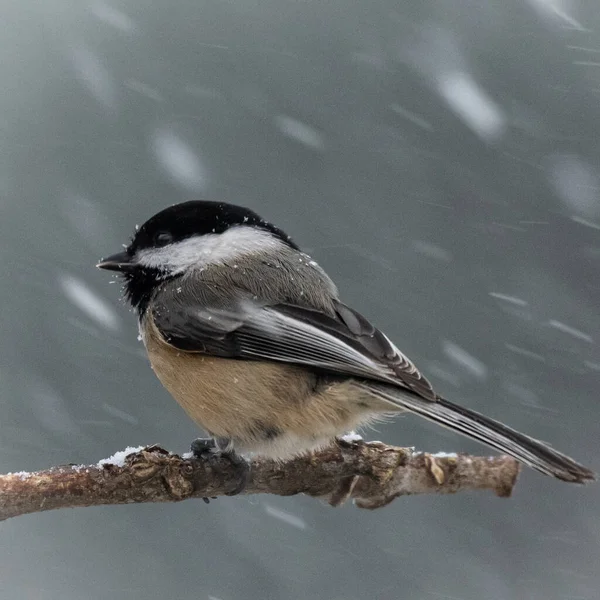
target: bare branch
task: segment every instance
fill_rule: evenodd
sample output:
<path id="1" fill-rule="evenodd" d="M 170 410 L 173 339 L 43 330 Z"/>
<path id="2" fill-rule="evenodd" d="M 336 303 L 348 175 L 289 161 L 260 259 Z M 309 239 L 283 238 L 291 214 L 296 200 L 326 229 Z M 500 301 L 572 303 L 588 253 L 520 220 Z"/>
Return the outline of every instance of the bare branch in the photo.
<path id="1" fill-rule="evenodd" d="M 501 497 L 509 497 L 519 472 L 519 465 L 514 459 L 503 456 L 490 458 L 461 455 L 433 455 L 373 442 L 341 442 L 337 445 L 284 463 L 265 460 L 252 460 L 243 494 L 272 494 L 286 496 L 302 493 L 327 500 L 331 505 L 339 505 L 351 497 L 358 507 L 372 509 L 384 506 L 399 496 L 429 493 L 451 493 L 470 490 L 491 490 Z M 206 498 L 233 494 L 243 482 L 244 470 L 225 456 L 215 455 L 208 458 L 182 458 L 155 445 L 130 453 L 117 465 L 103 460 L 99 465 L 54 467 L 45 471 L 0 475 L 0 520 L 25 514 L 62 508 L 149 502 L 173 502 L 193 498 Z"/>

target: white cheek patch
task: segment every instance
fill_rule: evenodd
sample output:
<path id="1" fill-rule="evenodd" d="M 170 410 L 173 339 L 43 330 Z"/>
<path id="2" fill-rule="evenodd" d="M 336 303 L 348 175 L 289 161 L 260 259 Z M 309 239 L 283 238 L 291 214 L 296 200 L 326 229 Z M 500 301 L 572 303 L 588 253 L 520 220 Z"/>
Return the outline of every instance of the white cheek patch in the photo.
<path id="1" fill-rule="evenodd" d="M 172 274 L 179 274 L 191 268 L 201 268 L 209 265 L 229 263 L 249 254 L 270 249 L 277 249 L 285 244 L 267 231 L 246 226 L 238 226 L 229 229 L 221 234 L 208 234 L 196 236 L 159 248 L 149 248 L 139 251 L 136 256 L 137 262 L 144 266 L 168 272 Z"/>

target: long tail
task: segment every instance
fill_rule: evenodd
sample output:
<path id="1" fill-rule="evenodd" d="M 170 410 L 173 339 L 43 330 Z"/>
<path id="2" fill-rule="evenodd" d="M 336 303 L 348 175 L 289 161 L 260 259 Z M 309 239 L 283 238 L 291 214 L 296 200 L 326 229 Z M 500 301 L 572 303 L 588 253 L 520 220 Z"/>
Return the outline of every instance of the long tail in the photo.
<path id="1" fill-rule="evenodd" d="M 393 389 L 388 386 L 371 383 L 367 385 L 371 392 L 398 407 L 405 409 L 492 447 L 501 452 L 509 455 L 521 462 L 546 475 L 550 475 L 567 482 L 584 483 L 595 479 L 594 472 L 561 453 L 554 450 L 545 444 L 472 410 L 457 405 L 441 397 L 435 402 L 425 400 L 414 394 Z"/>

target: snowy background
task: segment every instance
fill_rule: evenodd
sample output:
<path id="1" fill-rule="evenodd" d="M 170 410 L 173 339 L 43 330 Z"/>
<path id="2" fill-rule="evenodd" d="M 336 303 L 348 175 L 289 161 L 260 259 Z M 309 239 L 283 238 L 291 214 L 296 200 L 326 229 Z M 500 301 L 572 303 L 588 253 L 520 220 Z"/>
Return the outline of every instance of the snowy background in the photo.
<path id="1" fill-rule="evenodd" d="M 1 0 L 0 77 L 0 300 L 0 471 L 31 470 L 68 462 L 93 462 L 127 446 L 158 442 L 175 451 L 185 451 L 198 431 L 152 375 L 137 337 L 135 318 L 119 300 L 120 287 L 93 267 L 98 258 L 118 250 L 139 223 L 170 203 L 201 197 L 246 204 L 284 228 L 337 279 L 344 299 L 377 323 L 421 368 L 441 392 L 547 441 L 599 470 L 600 408 L 600 13 L 596 3 L 577 0 L 457 0 L 453 2 L 390 0 L 191 0 L 163 1 Z M 335 511 L 308 498 L 249 497 L 166 505 L 94 508 L 32 515 L 0 524 L 0 577 L 3 599 L 357 600 L 364 598 L 403 600 L 585 600 L 599 598 L 600 486 L 572 487 L 525 470 L 510 501 L 484 494 L 403 499 L 373 514 L 350 506 Z M 409 416 L 368 435 L 426 450 L 487 452 L 481 446 Z"/>

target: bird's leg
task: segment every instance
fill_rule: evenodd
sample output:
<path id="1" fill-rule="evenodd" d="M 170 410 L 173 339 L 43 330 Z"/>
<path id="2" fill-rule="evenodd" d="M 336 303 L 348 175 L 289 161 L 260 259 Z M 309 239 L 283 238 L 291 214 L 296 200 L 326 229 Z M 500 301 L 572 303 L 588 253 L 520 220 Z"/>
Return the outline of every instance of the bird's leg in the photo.
<path id="1" fill-rule="evenodd" d="M 207 458 L 209 454 L 214 454 L 218 450 L 216 442 L 214 438 L 196 438 L 191 444 L 190 448 L 193 455 L 197 458 Z"/>

